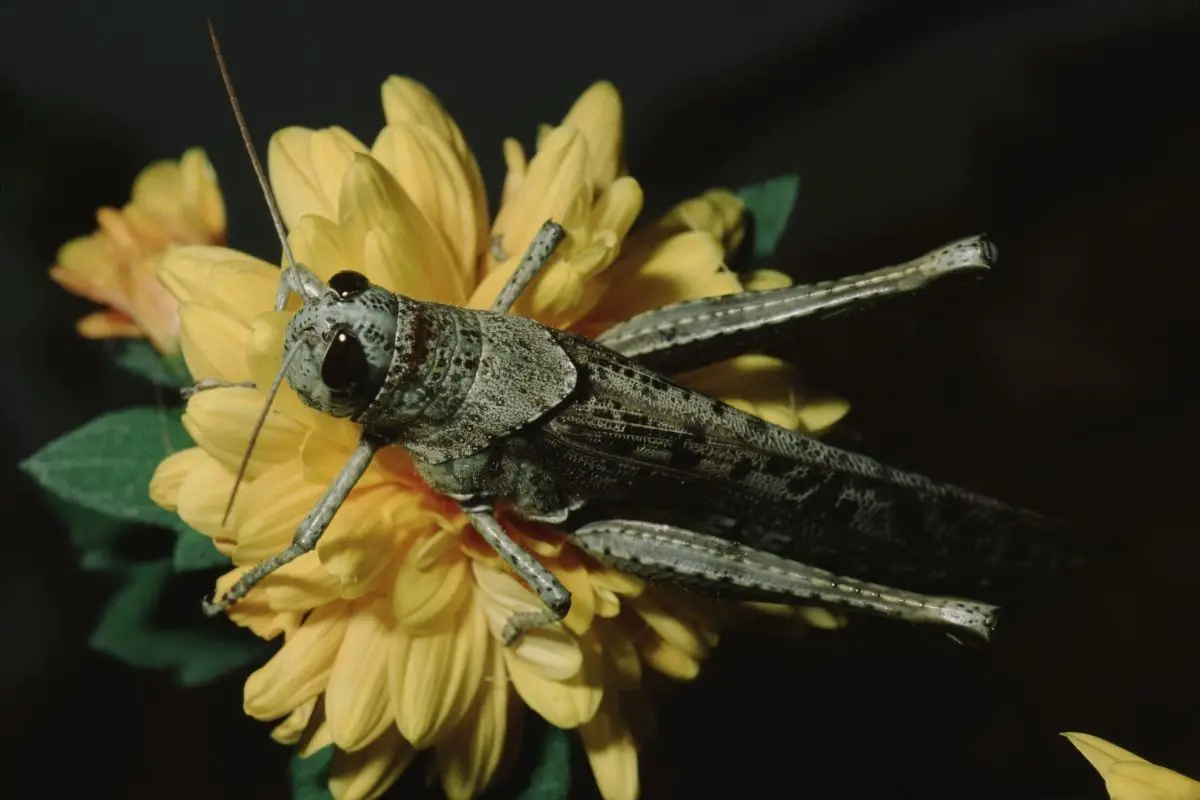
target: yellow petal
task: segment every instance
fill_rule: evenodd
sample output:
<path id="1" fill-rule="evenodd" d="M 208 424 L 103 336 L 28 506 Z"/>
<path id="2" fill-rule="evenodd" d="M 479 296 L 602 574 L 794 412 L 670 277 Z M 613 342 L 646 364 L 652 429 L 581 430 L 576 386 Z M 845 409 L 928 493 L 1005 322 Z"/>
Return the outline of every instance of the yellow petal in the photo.
<path id="1" fill-rule="evenodd" d="M 695 659 L 703 658 L 707 654 L 708 647 L 705 637 L 684 615 L 671 607 L 672 603 L 661 592 L 646 592 L 631 605 L 653 631 L 665 641 Z"/>
<path id="2" fill-rule="evenodd" d="M 426 534 L 402 560 L 396 576 L 393 594 L 393 612 L 400 626 L 411 635 L 421 635 L 445 631 L 458 616 L 460 610 L 471 594 L 467 561 L 456 551 L 447 548 L 431 560 L 424 555 L 433 547 L 452 543 L 453 535 L 437 534 Z"/>
<path id="3" fill-rule="evenodd" d="M 367 148 L 343 128 L 335 126 L 319 130 L 291 127 L 280 130 L 272 136 L 268 149 L 268 171 L 285 225 L 290 231 L 306 214 L 316 214 L 332 220 L 338 218 L 338 199 L 343 176 L 356 153 L 365 153 Z"/>
<path id="4" fill-rule="evenodd" d="M 743 289 L 753 292 L 774 290 L 791 286 L 793 281 L 790 276 L 784 273 L 773 270 L 762 269 L 751 272 L 742 277 Z"/>
<path id="5" fill-rule="evenodd" d="M 639 793 L 638 757 L 637 746 L 627 723 L 621 714 L 616 692 L 606 692 L 604 701 L 593 718 L 580 726 L 579 733 L 601 795 L 606 800 L 635 800 Z"/>
<path id="6" fill-rule="evenodd" d="M 251 376 L 245 353 L 245 345 L 250 332 L 249 326 L 226 313 L 205 305 L 189 303 L 180 309 L 182 352 L 190 374 L 199 379 L 220 379 L 236 382 L 249 381 Z"/>
<path id="7" fill-rule="evenodd" d="M 289 545 L 298 526 L 325 491 L 325 487 L 307 483 L 303 479 L 298 461 L 287 461 L 269 468 L 257 478 L 240 489 L 230 515 L 230 526 L 238 531 L 238 543 L 234 555 L 235 563 L 242 564 L 255 562 L 279 552 Z"/>
<path id="8" fill-rule="evenodd" d="M 231 249 L 213 246 L 182 246 L 166 251 L 157 266 L 158 279 L 182 306 L 194 302 L 223 312 L 248 325 L 258 315 L 273 308 L 276 290 L 280 277 L 280 270 L 273 265 Z"/>
<path id="9" fill-rule="evenodd" d="M 477 259 L 486 245 L 486 222 L 482 226 L 475 216 L 474 199 L 470 182 L 462 164 L 450 144 L 423 125 L 396 123 L 383 129 L 372 148 L 372 155 L 390 171 L 427 220 L 440 232 L 453 256 L 466 284 L 474 279 Z"/>
<path id="10" fill-rule="evenodd" d="M 587 173 L 587 145 L 583 135 L 571 126 L 556 128 L 547 138 L 544 147 L 532 160 L 527 173 L 511 202 L 500 209 L 492 229 L 493 236 L 499 236 L 501 245 L 511 260 L 520 258 L 542 225 L 549 219 L 557 221 L 570 231 L 586 208 L 590 208 L 591 188 Z M 567 242 L 560 248 L 566 253 Z"/>
<path id="11" fill-rule="evenodd" d="M 259 584 L 269 607 L 280 612 L 305 612 L 340 597 L 340 581 L 325 570 L 314 552 L 309 552 L 273 572 Z"/>
<path id="12" fill-rule="evenodd" d="M 338 510 L 316 547 L 317 556 L 325 569 L 339 580 L 345 597 L 357 597 L 370 588 L 375 580 L 393 560 L 403 552 L 396 547 L 395 527 L 404 523 L 394 518 L 393 510 L 399 499 L 391 488 L 385 486 L 370 490 L 355 490 Z"/>
<path id="13" fill-rule="evenodd" d="M 328 785 L 330 792 L 336 800 L 373 800 L 381 796 L 399 777 L 412 761 L 416 753 L 415 749 L 392 728 L 388 728 L 385 732 L 366 747 L 353 753 L 335 752 L 331 765 Z"/>
<path id="14" fill-rule="evenodd" d="M 463 609 L 457 625 L 442 632 L 420 636 L 411 636 L 399 630 L 393 638 L 389 662 L 392 708 L 399 731 L 418 749 L 439 742 L 461 723 L 479 690 L 484 673 L 488 633 L 484 617 L 477 604 L 472 603 Z"/>
<path id="15" fill-rule="evenodd" d="M 317 705 L 318 698 L 314 698 L 295 709 L 271 731 L 271 738 L 280 744 L 293 745 L 299 742 L 304 732 L 308 727 L 313 716 L 314 711 Z"/>
<path id="16" fill-rule="evenodd" d="M 334 743 L 343 750 L 351 752 L 360 749 L 379 737 L 392 721 L 389 705 L 387 664 L 393 625 L 387 599 L 380 597 L 373 600 L 356 604 L 350 612 L 343 640 L 334 660 L 325 691 L 325 710 Z"/>
<path id="17" fill-rule="evenodd" d="M 702 369 L 676 376 L 678 382 L 754 414 L 774 424 L 798 431 L 802 425 L 799 411 L 803 403 L 799 389 L 799 382 L 795 368 L 779 359 L 761 354 L 747 354 Z M 835 407 L 829 407 L 829 414 L 823 416 L 817 407 L 809 419 L 815 422 L 835 421 L 840 418 Z M 843 414 L 848 405 L 842 408 Z"/>
<path id="18" fill-rule="evenodd" d="M 181 483 L 178 494 L 178 516 L 185 522 L 199 532 L 218 541 L 221 551 L 227 555 L 231 552 L 234 535 L 231 529 L 221 523 L 234 481 L 234 473 L 220 462 L 205 453 L 205 458 L 191 469 Z"/>
<path id="19" fill-rule="evenodd" d="M 180 488 L 183 482 L 191 471 L 212 459 L 198 447 L 192 447 L 172 454 L 159 463 L 151 480 L 149 494 L 152 501 L 169 511 L 174 511 L 177 507 Z"/>
<path id="20" fill-rule="evenodd" d="M 604 691 L 602 678 L 603 668 L 594 638 L 588 635 L 578 645 L 581 656 L 581 666 L 574 675 L 564 679 L 547 678 L 543 670 L 536 668 L 511 648 L 506 648 L 504 654 L 507 670 L 515 689 L 528 706 L 553 725 L 563 729 L 572 729 L 592 719 L 600 704 Z"/>
<path id="21" fill-rule="evenodd" d="M 687 200 L 677 205 L 656 224 L 657 228 L 670 231 L 683 231 L 692 230 L 710 233 L 721 242 L 725 252 L 732 252 L 741 243 L 744 233 L 744 205 L 734 193 L 723 189 L 713 189 L 698 197 Z"/>
<path id="22" fill-rule="evenodd" d="M 346 171 L 339 200 L 339 223 L 347 247 L 364 248 L 369 233 L 376 231 L 386 235 L 386 242 L 375 242 L 375 249 L 383 247 L 393 262 L 386 264 L 390 269 L 390 279 L 379 281 L 384 287 L 419 299 L 460 304 L 466 299 L 465 278 L 458 268 L 444 238 L 432 225 L 387 170 L 369 155 L 358 155 Z M 369 251 L 364 250 L 364 267 L 367 265 Z"/>
<path id="23" fill-rule="evenodd" d="M 202 148 L 192 148 L 185 152 L 180 161 L 180 173 L 182 193 L 186 204 L 190 208 L 205 231 L 211 236 L 222 236 L 226 228 L 226 209 L 218 185 L 216 173 Z"/>
<path id="24" fill-rule="evenodd" d="M 264 395 L 256 390 L 242 387 L 225 387 L 196 393 L 189 399 L 182 422 L 191 437 L 212 457 L 236 473 L 248 449 L 251 435 L 264 407 Z M 273 466 L 297 459 L 300 453 L 300 444 L 306 432 L 300 424 L 275 411 L 269 411 L 257 437 L 244 475 L 251 481 Z"/>
<path id="25" fill-rule="evenodd" d="M 80 319 L 76 325 L 76 329 L 80 336 L 87 339 L 132 338 L 144 338 L 145 334 L 139 326 L 122 313 L 108 310 L 91 313 Z"/>
<path id="26" fill-rule="evenodd" d="M 1169 769 L 1155 765 L 1132 753 L 1100 738 L 1089 734 L 1068 732 L 1063 734 L 1093 766 L 1105 781 L 1112 800 L 1195 800 L 1200 797 L 1200 783 Z"/>
<path id="27" fill-rule="evenodd" d="M 443 790 L 450 800 L 466 800 L 477 795 L 487 786 L 498 767 L 504 750 L 508 720 L 509 692 L 503 656 L 494 642 L 486 640 L 485 674 L 472 708 L 463 721 L 436 751 L 436 764 Z"/>
<path id="28" fill-rule="evenodd" d="M 270 640 L 283 633 L 290 637 L 299 628 L 303 615 L 289 611 L 280 612 L 269 607 L 264 601 L 264 592 L 257 587 L 242 600 L 225 611 L 227 617 L 236 624 L 249 629 L 256 635 L 266 640 Z M 226 592 L 249 571 L 249 566 L 236 568 L 224 574 L 216 581 L 213 594 L 219 596 Z"/>
<path id="29" fill-rule="evenodd" d="M 666 676 L 683 681 L 692 680 L 699 674 L 700 664 L 696 658 L 667 642 L 657 635 L 652 634 L 643 637 L 638 643 L 641 656 L 645 663 Z"/>
<path id="30" fill-rule="evenodd" d="M 503 142 L 503 155 L 506 167 L 506 174 L 501 195 L 501 209 L 513 201 L 526 175 L 528 164 L 522 146 L 516 139 L 506 138 Z M 505 257 L 496 259 L 489 252 L 489 261 L 490 267 L 494 267 L 497 261 L 505 261 L 510 254 L 504 253 Z"/>
<path id="31" fill-rule="evenodd" d="M 332 603 L 316 608 L 269 661 L 247 679 L 244 689 L 244 711 L 257 719 L 269 720 L 281 717 L 323 691 L 346 628 L 345 603 Z"/>
<path id="32" fill-rule="evenodd" d="M 559 624 L 526 631 L 513 645 L 506 648 L 506 656 L 521 663 L 525 671 L 533 673 L 548 681 L 566 680 L 578 675 L 583 665 L 583 655 L 577 639 Z M 478 562 L 472 562 L 471 567 L 492 635 L 498 640 L 512 615 L 543 611 L 544 607 L 530 590 L 507 573 Z"/>
<path id="33" fill-rule="evenodd" d="M 604 189 L 613 182 L 622 171 L 623 133 L 623 112 L 620 96 L 614 85 L 606 80 L 594 84 L 579 97 L 564 119 L 564 124 L 572 125 L 582 133 L 588 144 L 590 177 L 598 189 Z"/>
<path id="34" fill-rule="evenodd" d="M 605 276 L 609 283 L 607 293 L 589 316 L 598 320 L 622 320 L 648 310 L 688 299 L 734 293 L 741 289 L 735 275 L 724 268 L 724 251 L 711 235 L 698 232 L 687 232 L 648 244 L 639 244 L 635 234 Z"/>
<path id="35" fill-rule="evenodd" d="M 335 273 L 344 270 L 364 271 L 362 247 L 350 247 L 336 220 L 313 214 L 303 216 L 289 232 L 289 244 L 298 263 L 302 263 L 325 283 Z M 373 282 L 378 283 L 389 278 L 385 275 L 365 275 Z"/>

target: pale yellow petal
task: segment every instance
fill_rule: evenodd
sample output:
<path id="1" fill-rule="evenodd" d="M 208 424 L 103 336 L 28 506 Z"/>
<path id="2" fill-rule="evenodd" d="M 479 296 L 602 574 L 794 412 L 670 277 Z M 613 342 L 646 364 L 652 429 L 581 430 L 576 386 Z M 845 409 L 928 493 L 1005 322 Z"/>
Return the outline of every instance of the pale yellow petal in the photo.
<path id="1" fill-rule="evenodd" d="M 611 184 L 622 172 L 623 136 L 623 110 L 619 93 L 613 84 L 607 81 L 601 81 L 594 84 L 580 96 L 563 120 L 564 124 L 572 125 L 582 133 L 588 144 L 590 177 L 597 188 L 602 190 Z"/>
<path id="2" fill-rule="evenodd" d="M 480 689 L 486 664 L 488 631 L 482 611 L 476 603 L 469 603 L 462 611 L 457 625 L 443 632 L 412 637 L 400 631 L 393 637 L 389 663 L 392 709 L 399 730 L 415 747 L 422 748 L 439 742 L 461 723 Z"/>
<path id="3" fill-rule="evenodd" d="M 671 608 L 677 601 L 669 600 L 659 591 L 645 593 L 630 605 L 655 633 L 665 641 L 695 659 L 701 659 L 706 655 L 708 648 L 705 635 L 682 614 Z"/>
<path id="4" fill-rule="evenodd" d="M 383 128 L 372 149 L 373 156 L 388 169 L 424 216 L 443 237 L 464 278 L 464 286 L 474 279 L 477 259 L 486 245 L 486 227 L 476 220 L 472 188 L 463 166 L 450 144 L 423 125 L 396 123 Z"/>
<path id="5" fill-rule="evenodd" d="M 349 613 L 344 636 L 332 666 L 325 691 L 325 710 L 334 743 L 343 750 L 351 752 L 360 749 L 379 737 L 392 722 L 389 704 L 388 679 L 388 656 L 393 625 L 387 598 L 378 598 L 357 603 Z"/>
<path id="6" fill-rule="evenodd" d="M 506 138 L 503 142 L 503 153 L 506 169 L 506 174 L 501 194 L 501 209 L 513 201 L 527 173 L 528 163 L 523 148 L 518 140 L 511 138 Z M 505 258 L 493 258 L 489 255 L 489 262 L 493 267 L 497 261 L 507 260 L 507 253 Z"/>
<path id="7" fill-rule="evenodd" d="M 500 209 L 492 228 L 493 236 L 499 237 L 501 246 L 511 260 L 520 258 L 544 222 L 552 219 L 567 228 L 568 233 L 581 222 L 591 203 L 591 187 L 587 172 L 587 144 L 583 136 L 574 127 L 564 126 L 554 130 L 547 138 L 545 146 L 531 161 L 526 175 L 511 202 Z M 564 243 L 560 248 L 565 253 L 569 243 Z"/>
<path id="8" fill-rule="evenodd" d="M 579 733 L 601 796 L 606 800 L 636 800 L 639 794 L 638 756 L 636 742 L 621 712 L 617 692 L 606 692 L 604 700 L 593 718 L 580 726 Z"/>
<path id="9" fill-rule="evenodd" d="M 638 644 L 640 653 L 644 662 L 659 672 L 677 680 L 685 681 L 694 679 L 700 672 L 699 660 L 654 634 L 643 637 Z"/>
<path id="10" fill-rule="evenodd" d="M 457 267 L 444 238 L 425 217 L 390 172 L 368 155 L 357 155 L 346 172 L 339 200 L 339 225 L 347 247 L 363 248 L 369 233 L 379 231 L 387 235 L 386 254 L 389 259 L 390 279 L 379 283 L 385 287 L 419 299 L 460 304 L 466 299 L 466 279 Z"/>
<path id="11" fill-rule="evenodd" d="M 303 478 L 299 462 L 292 460 L 270 467 L 257 478 L 240 488 L 230 515 L 230 526 L 238 531 L 238 543 L 234 555 L 234 563 L 243 564 L 255 562 L 280 552 L 290 543 L 299 524 L 322 496 L 326 487 L 307 483 Z"/>
<path id="12" fill-rule="evenodd" d="M 774 424 L 794 430 L 801 429 L 799 411 L 803 403 L 799 388 L 800 384 L 795 368 L 780 359 L 760 354 L 746 354 L 702 369 L 676 376 L 676 380 L 682 384 L 754 414 Z M 818 412 L 812 416 L 813 421 L 825 422 Z M 831 408 L 829 418 L 837 421 L 836 410 Z"/>
<path id="13" fill-rule="evenodd" d="M 264 601 L 265 593 L 256 587 L 245 598 L 226 610 L 226 616 L 237 625 L 248 629 L 261 638 L 269 641 L 282 633 L 291 637 L 300 626 L 303 615 L 290 611 L 279 611 L 272 608 Z M 222 575 L 215 583 L 213 594 L 218 597 L 226 592 L 249 571 L 248 565 L 234 569 Z"/>
<path id="14" fill-rule="evenodd" d="M 741 278 L 744 290 L 752 292 L 769 291 L 792 286 L 792 280 L 789 275 L 775 270 L 762 269 L 750 272 Z"/>
<path id="15" fill-rule="evenodd" d="M 393 611 L 399 625 L 412 635 L 422 635 L 444 631 L 453 625 L 461 609 L 471 596 L 468 562 L 455 550 L 445 546 L 432 560 L 426 556 L 432 548 L 452 544 L 452 535 L 427 533 L 402 560 L 396 576 L 393 594 Z"/>
<path id="16" fill-rule="evenodd" d="M 212 237 L 222 237 L 226 228 L 226 211 L 215 171 L 202 148 L 192 148 L 185 152 L 180 161 L 180 171 L 182 191 L 185 202 L 206 232 Z"/>
<path id="17" fill-rule="evenodd" d="M 393 728 L 388 727 L 384 733 L 363 749 L 350 753 L 336 751 L 331 763 L 328 786 L 331 793 L 336 800 L 373 800 L 381 796 L 400 776 L 412 761 L 417 751 Z"/>
<path id="18" fill-rule="evenodd" d="M 656 227 L 662 230 L 675 231 L 695 230 L 710 233 L 720 241 L 726 252 L 731 252 L 737 248 L 744 236 L 744 205 L 734 193 L 724 189 L 713 189 L 701 196 L 681 202 L 656 223 Z"/>
<path id="19" fill-rule="evenodd" d="M 190 374 L 198 379 L 220 379 L 235 382 L 250 381 L 251 375 L 245 353 L 245 345 L 250 331 L 249 326 L 220 310 L 193 302 L 180 308 L 181 342 L 183 355 Z"/>
<path id="20" fill-rule="evenodd" d="M 606 274 L 608 289 L 604 297 L 590 315 L 591 319 L 619 321 L 645 311 L 688 299 L 734 293 L 741 288 L 735 275 L 724 268 L 724 251 L 709 233 L 689 232 L 652 242 L 649 246 L 641 245 L 633 238 Z"/>
<path id="21" fill-rule="evenodd" d="M 249 676 L 244 687 L 244 710 L 248 715 L 265 720 L 280 718 L 323 691 L 346 629 L 345 604 L 331 603 L 315 608 L 296 631 L 290 635 L 277 653 L 262 667 Z"/>
<path id="22" fill-rule="evenodd" d="M 280 723 L 273 729 L 270 735 L 273 740 L 281 744 L 292 745 L 298 743 L 311 721 L 319 699 L 315 697 L 313 699 L 297 707 Z"/>
<path id="23" fill-rule="evenodd" d="M 222 524 L 222 520 L 232 488 L 235 474 L 220 462 L 205 453 L 206 458 L 194 466 L 183 479 L 179 487 L 177 512 L 181 520 L 199 532 L 216 540 L 220 550 L 228 556 L 232 551 L 234 536 L 232 529 Z"/>
<path id="24" fill-rule="evenodd" d="M 633 177 L 625 176 L 616 180 L 601 193 L 592 211 L 594 229 L 611 232 L 619 240 L 624 239 L 643 208 L 644 195 L 640 185 Z"/>
<path id="25" fill-rule="evenodd" d="M 436 764 L 443 790 L 450 800 L 466 800 L 479 794 L 488 784 L 498 768 L 505 747 L 510 696 L 504 660 L 497 644 L 486 638 L 485 673 L 473 707 L 462 722 L 436 750 Z"/>
<path id="26" fill-rule="evenodd" d="M 319 130 L 291 127 L 280 130 L 272 136 L 268 149 L 268 171 L 285 225 L 290 231 L 306 214 L 315 214 L 331 219 L 338 219 L 338 200 L 343 176 L 356 153 L 367 153 L 367 148 L 343 128 L 335 126 Z"/>
<path id="27" fill-rule="evenodd" d="M 280 276 L 280 270 L 272 264 L 228 248 L 196 245 L 170 248 L 158 263 L 157 274 L 160 281 L 182 306 L 194 302 L 223 312 L 248 325 L 258 315 L 272 308 Z"/>
<path id="28" fill-rule="evenodd" d="M 1200 783 L 1172 770 L 1152 764 L 1131 752 L 1093 735 L 1081 733 L 1064 733 L 1064 735 L 1094 767 L 1104 780 L 1112 800 L 1197 800 L 1200 796 Z"/>
<path id="29" fill-rule="evenodd" d="M 560 624 L 526 631 L 512 646 L 506 648 L 506 655 L 522 664 L 524 670 L 549 681 L 567 680 L 578 675 L 583 665 L 583 656 L 578 640 Z M 481 563 L 472 561 L 471 567 L 492 635 L 498 640 L 512 615 L 543 611 L 544 607 L 531 591 L 511 575 Z"/>
<path id="30" fill-rule="evenodd" d="M 152 501 L 169 511 L 174 511 L 178 504 L 180 487 L 191 471 L 212 459 L 198 447 L 192 447 L 172 454 L 158 464 L 151 480 L 149 494 Z"/>
<path id="31" fill-rule="evenodd" d="M 794 411 L 802 431 L 814 434 L 818 434 L 829 429 L 847 415 L 850 409 L 850 403 L 842 398 L 833 397 L 805 398 Z"/>
<path id="32" fill-rule="evenodd" d="M 273 572 L 259 584 L 269 607 L 280 612 L 304 612 L 341 597 L 339 580 L 328 573 L 320 563 L 315 553 L 308 552 Z"/>
<path id="33" fill-rule="evenodd" d="M 289 244 L 298 263 L 303 264 L 325 283 L 334 274 L 343 270 L 364 271 L 362 247 L 349 247 L 336 220 L 313 214 L 302 217 L 289 233 Z M 365 275 L 373 282 L 388 279 L 386 275 L 369 275 Z"/>
<path id="34" fill-rule="evenodd" d="M 508 673 L 515 689 L 528 706 L 550 723 L 563 729 L 572 729 L 593 718 L 604 694 L 603 665 L 593 637 L 589 635 L 581 637 L 577 646 L 581 655 L 581 666 L 574 675 L 564 679 L 547 678 L 544 671 L 523 658 L 511 648 L 506 648 L 504 654 Z"/>
<path id="35" fill-rule="evenodd" d="M 404 519 L 394 516 L 397 503 L 408 498 L 397 498 L 391 487 L 383 486 L 373 489 L 355 490 L 339 509 L 316 547 L 318 557 L 325 569 L 341 582 L 343 597 L 356 597 L 371 589 L 376 578 L 404 551 L 398 547 L 396 528 L 404 526 Z M 408 508 L 412 505 L 405 503 L 401 507 Z"/>
<path id="36" fill-rule="evenodd" d="M 237 471 L 247 451 L 254 428 L 263 411 L 264 395 L 256 390 L 242 387 L 226 387 L 198 392 L 189 399 L 182 421 L 192 439 L 211 456 L 233 472 Z M 244 475 L 252 481 L 269 468 L 299 458 L 301 443 L 306 432 L 303 426 L 276 411 L 269 411 L 259 432 Z"/>

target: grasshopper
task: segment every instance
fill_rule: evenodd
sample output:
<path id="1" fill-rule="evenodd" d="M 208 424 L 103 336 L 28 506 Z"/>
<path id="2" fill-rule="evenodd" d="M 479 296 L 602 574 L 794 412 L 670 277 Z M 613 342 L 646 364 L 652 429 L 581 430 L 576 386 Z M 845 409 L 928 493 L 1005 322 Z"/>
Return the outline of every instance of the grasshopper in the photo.
<path id="1" fill-rule="evenodd" d="M 818 604 L 944 627 L 988 640 L 1000 609 L 991 603 L 893 588 L 891 583 L 971 584 L 975 589 L 1004 578 L 1056 567 L 1066 558 L 1047 535 L 1057 523 L 977 494 L 888 466 L 770 423 L 671 381 L 666 375 L 703 366 L 786 335 L 796 323 L 881 298 L 915 291 L 948 274 L 990 268 L 997 258 L 994 246 L 982 235 L 961 239 L 901 265 L 841 280 L 690 301 L 642 313 L 592 340 L 507 313 L 567 233 L 553 220 L 543 226 L 489 310 L 472 310 L 414 299 L 388 291 L 352 271 L 338 272 L 326 284 L 292 257 L 280 214 L 238 106 L 215 34 L 213 47 L 241 133 L 276 227 L 285 260 L 275 306 L 281 311 L 294 291 L 303 303 L 286 328 L 282 364 L 268 395 L 260 426 L 284 378 L 308 407 L 361 424 L 361 438 L 344 468 L 297 528 L 291 546 L 255 565 L 221 597 L 203 602 L 210 616 L 235 603 L 272 572 L 312 549 L 381 447 L 401 445 L 431 488 L 457 501 L 470 523 L 542 601 L 544 609 L 511 617 L 501 635 L 506 645 L 530 629 L 562 621 L 572 597 L 555 575 L 511 538 L 494 515 L 499 501 L 525 519 L 560 525 L 576 545 L 606 563 L 649 580 L 717 596 L 790 604 Z M 193 391 L 227 385 L 210 379 Z"/>

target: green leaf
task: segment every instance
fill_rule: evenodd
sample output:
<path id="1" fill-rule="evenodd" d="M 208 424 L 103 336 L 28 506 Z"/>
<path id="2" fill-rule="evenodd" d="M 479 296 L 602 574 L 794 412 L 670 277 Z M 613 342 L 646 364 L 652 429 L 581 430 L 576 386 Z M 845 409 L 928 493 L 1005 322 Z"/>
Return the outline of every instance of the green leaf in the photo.
<path id="1" fill-rule="evenodd" d="M 570 758 L 571 750 L 568 735 L 565 731 L 551 725 L 546 725 L 546 729 L 542 742 L 542 749 L 538 764 L 532 772 L 529 785 L 520 796 L 520 800 L 563 800 L 569 796 L 571 780 Z"/>
<path id="2" fill-rule="evenodd" d="M 118 554 L 119 541 L 128 528 L 126 523 L 84 507 L 53 498 L 51 508 L 67 529 L 67 535 L 73 546 L 80 551 L 80 564 L 84 569 L 97 571 L 113 569 L 127 564 L 128 560 Z"/>
<path id="3" fill-rule="evenodd" d="M 329 770 L 334 751 L 333 746 L 328 746 L 305 758 L 301 758 L 298 754 L 293 756 L 290 766 L 291 786 L 293 800 L 333 800 L 328 787 Z"/>
<path id="4" fill-rule="evenodd" d="M 157 618 L 169 604 L 165 602 L 167 588 L 175 573 L 170 558 L 126 567 L 125 581 L 102 611 L 100 621 L 90 640 L 91 647 L 132 666 L 149 669 L 168 669 L 182 686 L 203 685 L 246 666 L 264 661 L 269 656 L 270 646 L 249 632 L 234 626 L 226 618 L 210 619 L 202 617 L 197 599 L 195 610 L 195 625 L 185 628 L 173 627 Z"/>
<path id="5" fill-rule="evenodd" d="M 788 174 L 764 182 L 739 189 L 737 194 L 744 204 L 753 221 L 753 240 L 751 244 L 752 256 L 756 261 L 772 256 L 786 230 L 787 224 L 795 205 L 799 189 L 800 177 L 794 174 Z"/>
<path id="6" fill-rule="evenodd" d="M 169 388 L 181 388 L 188 385 L 192 382 L 184 361 L 181 355 L 165 356 L 161 354 L 146 340 L 135 339 L 125 341 L 115 345 L 111 351 L 118 366 L 126 371 L 148 380 L 157 385 Z"/>
<path id="7" fill-rule="evenodd" d="M 42 486 L 64 500 L 120 520 L 181 530 L 191 530 L 175 514 L 159 507 L 149 499 L 149 485 L 158 463 L 174 450 L 192 444 L 180 421 L 181 413 L 148 407 L 138 407 L 105 414 L 51 443 L 24 461 L 20 467 Z"/>
<path id="8" fill-rule="evenodd" d="M 190 529 L 177 529 L 177 536 L 172 556 L 173 569 L 177 572 L 199 571 L 216 568 L 228 568 L 232 565 L 230 559 L 220 553 L 210 538 Z"/>

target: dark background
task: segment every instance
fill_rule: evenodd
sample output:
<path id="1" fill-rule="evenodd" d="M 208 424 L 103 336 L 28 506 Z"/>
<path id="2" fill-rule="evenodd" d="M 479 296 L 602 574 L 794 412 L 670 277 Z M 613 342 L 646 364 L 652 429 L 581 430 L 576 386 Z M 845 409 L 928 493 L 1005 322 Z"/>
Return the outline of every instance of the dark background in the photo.
<path id="1" fill-rule="evenodd" d="M 341 124 L 369 143 L 382 120 L 377 87 L 389 73 L 407 73 L 430 85 L 455 116 L 479 156 L 494 201 L 502 177 L 501 136 L 518 135 L 529 148 L 538 122 L 555 122 L 594 79 L 613 79 L 626 99 L 628 165 L 647 191 L 647 216 L 712 185 L 740 186 L 793 170 L 802 176 L 802 196 L 776 263 L 802 280 L 824 278 L 907 259 L 949 239 L 985 230 L 1000 244 L 1001 266 L 985 279 L 812 328 L 791 356 L 816 382 L 853 400 L 847 436 L 879 458 L 1080 521 L 1106 557 L 1047 601 L 1016 611 L 1006 637 L 984 651 L 957 647 L 939 633 L 859 621 L 842 633 L 799 640 L 772 633 L 727 637 L 695 683 L 660 695 L 659 736 L 643 750 L 646 798 L 773 787 L 798 796 L 1103 797 L 1100 782 L 1057 732 L 1086 730 L 1200 778 L 1195 671 L 1197 518 L 1193 308 L 1200 284 L 1196 254 L 1199 10 L 1194 0 L 816 2 L 503 4 L 499 3 L 55 2 L 0 7 L 0 258 L 5 298 L 2 318 L 4 547 L 0 555 L 0 699 L 11 796 L 41 796 L 67 778 L 90 782 L 88 797 L 284 797 L 287 752 L 242 713 L 240 680 L 188 692 L 89 652 L 85 641 L 111 583 L 77 569 L 63 532 L 13 465 L 45 443 L 107 409 L 155 401 L 146 385 L 116 372 L 72 327 L 89 305 L 61 292 L 45 275 L 61 242 L 91 230 L 98 205 L 121 205 L 139 168 L 198 144 L 207 148 L 226 192 L 233 246 L 272 258 L 277 249 L 224 99 L 202 22 L 213 15 L 258 142 L 285 124 Z"/>

